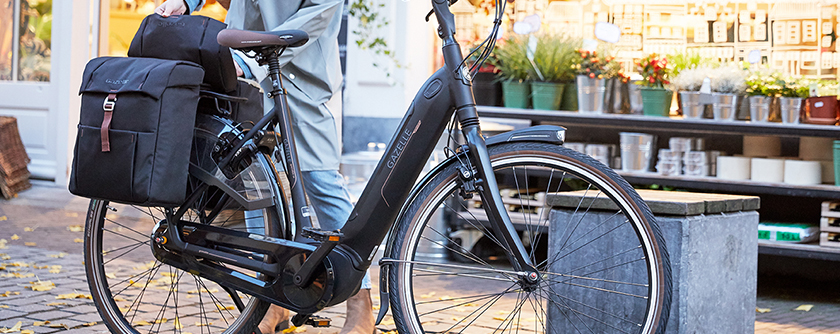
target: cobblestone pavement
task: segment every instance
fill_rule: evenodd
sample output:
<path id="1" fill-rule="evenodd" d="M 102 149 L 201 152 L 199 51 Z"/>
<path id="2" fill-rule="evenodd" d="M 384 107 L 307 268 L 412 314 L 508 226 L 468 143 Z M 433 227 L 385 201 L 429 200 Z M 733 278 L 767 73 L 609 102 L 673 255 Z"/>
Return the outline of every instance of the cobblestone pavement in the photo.
<path id="1" fill-rule="evenodd" d="M 88 201 L 69 195 L 65 190 L 37 185 L 11 201 L 0 201 L 0 239 L 6 239 L 5 243 L 0 240 L 0 333 L 21 323 L 20 330 L 32 333 L 108 333 L 89 295 L 83 264 L 81 239 L 83 235 L 77 226 L 83 225 Z M 768 293 L 762 291 L 757 300 L 757 307 L 770 311 L 756 314 L 756 333 L 840 333 L 840 299 L 821 298 L 819 292 L 806 291 L 776 289 Z M 331 318 L 334 326 L 330 328 L 304 328 L 306 333 L 337 334 L 343 322 L 344 304 L 323 310 L 320 314 Z M 33 290 L 33 282 L 51 282 L 49 291 L 40 291 L 37 284 Z M 393 322 L 387 320 L 379 327 L 386 330 L 393 329 Z M 813 305 L 809 311 L 794 310 L 803 305 Z M 190 307 L 183 305 L 178 308 L 187 313 Z M 125 268 L 144 265 L 125 263 Z M 374 295 L 374 305 L 378 305 L 378 297 Z M 378 270 L 373 270 L 375 283 Z M 442 296 L 447 291 L 437 291 Z M 192 333 L 201 333 L 198 329 Z"/>

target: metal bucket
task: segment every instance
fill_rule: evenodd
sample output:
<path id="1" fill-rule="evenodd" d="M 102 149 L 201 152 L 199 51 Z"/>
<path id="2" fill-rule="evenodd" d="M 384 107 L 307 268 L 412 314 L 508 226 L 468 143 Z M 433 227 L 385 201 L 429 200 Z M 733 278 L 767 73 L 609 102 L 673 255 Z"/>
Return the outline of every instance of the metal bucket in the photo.
<path id="1" fill-rule="evenodd" d="M 610 166 L 610 149 L 609 145 L 599 144 L 589 144 L 585 146 L 585 150 L 586 154 L 597 160 L 607 166 Z"/>
<path id="2" fill-rule="evenodd" d="M 750 104 L 750 120 L 753 122 L 766 122 L 769 120 L 770 112 L 770 108 L 771 98 L 767 96 L 752 96 L 749 98 Z"/>
<path id="3" fill-rule="evenodd" d="M 606 88 L 604 79 L 590 78 L 586 76 L 577 76 L 576 78 L 579 113 L 600 114 L 604 113 L 604 103 Z"/>
<path id="4" fill-rule="evenodd" d="M 786 124 L 799 124 L 800 120 L 801 109 L 802 103 L 803 98 L 793 98 L 783 97 L 779 99 L 780 106 L 782 122 Z"/>
<path id="5" fill-rule="evenodd" d="M 655 136 L 649 134 L 639 133 L 634 133 L 622 132 L 620 134 L 621 166 L 622 171 L 633 172 L 648 172 L 650 168 L 653 155 L 652 153 L 655 148 Z"/>
<path id="6" fill-rule="evenodd" d="M 737 110 L 737 95 L 733 94 L 713 93 L 713 112 L 715 120 L 728 121 L 734 121 L 736 116 Z"/>
<path id="7" fill-rule="evenodd" d="M 700 103 L 700 92 L 688 91 L 679 91 L 680 97 L 681 107 L 683 114 L 684 118 L 693 119 L 698 119 L 703 118 L 704 110 L 706 106 Z"/>

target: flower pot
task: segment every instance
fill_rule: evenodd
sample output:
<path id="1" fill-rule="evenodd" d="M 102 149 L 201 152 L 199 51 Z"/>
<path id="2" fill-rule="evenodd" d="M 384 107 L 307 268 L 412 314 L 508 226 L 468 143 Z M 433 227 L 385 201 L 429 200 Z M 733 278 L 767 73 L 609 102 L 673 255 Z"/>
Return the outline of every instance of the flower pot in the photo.
<path id="1" fill-rule="evenodd" d="M 559 110 L 563 95 L 563 91 L 565 87 L 564 84 L 549 82 L 531 82 L 531 90 L 532 104 L 534 109 L 545 110 Z"/>
<path id="2" fill-rule="evenodd" d="M 684 118 L 691 119 L 699 119 L 703 118 L 704 111 L 705 105 L 700 103 L 700 92 L 692 91 L 680 91 L 679 94 L 680 98 L 681 108 Z"/>
<path id="3" fill-rule="evenodd" d="M 803 98 L 787 97 L 781 97 L 779 100 L 781 115 L 782 122 L 786 124 L 799 124 L 800 120 Z"/>
<path id="4" fill-rule="evenodd" d="M 838 114 L 838 103 L 837 96 L 822 96 L 820 97 L 811 97 L 806 100 L 805 109 L 805 122 L 813 124 L 835 125 L 840 117 Z"/>
<path id="5" fill-rule="evenodd" d="M 737 111 L 738 103 L 737 94 L 716 93 L 712 93 L 713 107 L 714 120 L 727 121 L 734 121 Z"/>
<path id="6" fill-rule="evenodd" d="M 530 84 L 526 82 L 514 81 L 511 80 L 502 82 L 502 87 L 504 99 L 504 106 L 508 108 L 517 108 L 524 109 L 529 107 L 530 97 Z"/>
<path id="7" fill-rule="evenodd" d="M 606 88 L 604 79 L 591 78 L 587 76 L 577 76 L 576 79 L 578 103 L 578 109 L 580 113 L 601 114 L 604 112 L 604 100 Z"/>
<path id="8" fill-rule="evenodd" d="M 766 96 L 749 96 L 750 106 L 750 122 L 769 122 L 771 98 Z"/>
<path id="9" fill-rule="evenodd" d="M 668 117 L 670 110 L 671 102 L 673 98 L 673 93 L 667 89 L 661 88 L 642 87 L 641 92 L 643 103 L 643 114 L 649 116 L 661 116 Z"/>
<path id="10" fill-rule="evenodd" d="M 568 82 L 564 84 L 563 95 L 561 102 L 560 110 L 569 111 L 578 111 L 577 87 L 575 82 Z"/>
<path id="11" fill-rule="evenodd" d="M 500 82 L 498 82 L 496 75 L 492 73 L 478 72 L 473 79 L 473 89 L 475 100 L 477 105 L 496 106 L 502 106 L 502 86 Z"/>
<path id="12" fill-rule="evenodd" d="M 736 120 L 740 120 L 744 121 L 749 120 L 750 112 L 750 104 L 749 97 L 744 95 L 739 95 L 737 98 L 737 110 L 735 116 Z"/>

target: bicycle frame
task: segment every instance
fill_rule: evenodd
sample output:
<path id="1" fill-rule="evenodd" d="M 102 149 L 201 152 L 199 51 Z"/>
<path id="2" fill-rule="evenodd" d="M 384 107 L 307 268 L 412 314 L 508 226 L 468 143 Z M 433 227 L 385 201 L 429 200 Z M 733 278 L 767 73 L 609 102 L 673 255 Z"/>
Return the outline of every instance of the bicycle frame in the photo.
<path id="1" fill-rule="evenodd" d="M 439 25 L 439 36 L 442 40 L 445 66 L 430 77 L 417 94 L 342 230 L 343 240 L 337 243 L 317 243 L 302 237 L 301 230 L 311 224 L 293 136 L 289 109 L 276 56 L 269 55 L 269 62 L 275 107 L 248 132 L 219 163 L 220 168 L 226 167 L 261 130 L 278 126 L 283 140 L 285 167 L 290 182 L 296 231 L 295 242 L 269 238 L 257 238 L 245 233 L 181 222 L 181 217 L 209 186 L 205 184 L 190 195 L 184 205 L 177 212 L 167 211 L 167 221 L 178 222 L 179 228 L 165 230 L 167 254 L 156 254 L 160 260 L 182 268 L 197 271 L 202 275 L 223 285 L 252 294 L 298 312 L 313 313 L 324 307 L 344 301 L 355 293 L 380 244 L 397 220 L 414 184 L 453 114 L 457 117 L 467 144 L 458 154 L 469 162 L 462 171 L 463 180 L 476 184 L 475 190 L 484 202 L 490 225 L 508 249 L 514 250 L 508 254 L 515 271 L 526 273 L 537 272 L 509 218 L 501 200 L 484 139 L 481 134 L 468 68 L 462 64 L 463 56 L 455 37 L 454 15 L 449 10 L 449 0 L 431 0 Z M 185 225 L 196 230 L 203 240 L 266 253 L 274 261 L 260 261 L 185 242 L 180 232 Z M 294 271 L 295 284 L 300 290 L 309 288 L 314 273 L 322 276 L 322 284 L 316 288 L 324 294 L 315 301 L 292 300 L 285 296 L 294 287 L 289 283 L 290 270 Z M 195 256 L 267 274 L 279 279 L 267 282 L 237 274 L 234 270 L 197 262 Z"/>

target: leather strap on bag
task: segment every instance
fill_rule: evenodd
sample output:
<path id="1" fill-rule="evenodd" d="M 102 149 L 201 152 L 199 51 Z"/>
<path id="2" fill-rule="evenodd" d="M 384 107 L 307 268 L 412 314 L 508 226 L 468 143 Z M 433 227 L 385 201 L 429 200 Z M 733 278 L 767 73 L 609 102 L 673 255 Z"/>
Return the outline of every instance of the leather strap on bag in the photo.
<path id="1" fill-rule="evenodd" d="M 110 152 L 110 147 L 109 132 L 113 114 L 114 107 L 117 100 L 116 93 L 110 93 L 105 99 L 103 103 L 104 116 L 102 125 L 101 126 L 101 152 Z"/>

